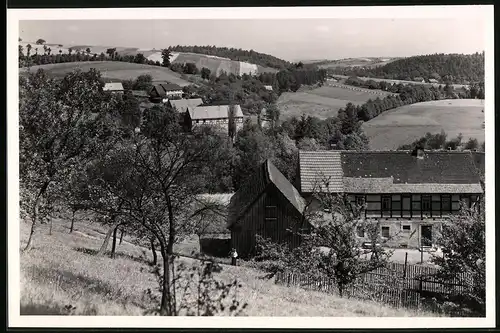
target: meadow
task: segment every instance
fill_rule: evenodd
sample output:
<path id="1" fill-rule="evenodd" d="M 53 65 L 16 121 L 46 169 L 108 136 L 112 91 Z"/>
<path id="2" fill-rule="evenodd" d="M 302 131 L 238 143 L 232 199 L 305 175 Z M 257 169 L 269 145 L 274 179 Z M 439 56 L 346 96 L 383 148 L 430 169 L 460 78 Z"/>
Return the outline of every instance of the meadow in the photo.
<path id="1" fill-rule="evenodd" d="M 481 144 L 485 139 L 485 131 L 483 127 L 484 119 L 484 100 L 474 99 L 451 99 L 418 103 L 401 107 L 391 110 L 385 112 L 363 124 L 363 129 L 370 141 L 370 148 L 376 150 L 388 150 L 395 149 L 404 144 L 408 144 L 424 136 L 428 132 L 435 134 L 440 133 L 443 129 L 447 134 L 449 139 L 455 138 L 461 132 L 465 141 L 471 138 L 476 138 Z"/>
<path id="2" fill-rule="evenodd" d="M 293 93 L 289 92 L 283 93 L 278 99 L 277 104 L 281 112 L 283 120 L 292 117 L 299 117 L 303 114 L 317 117 L 321 119 L 337 116 L 338 110 L 345 107 L 347 103 L 352 103 L 356 105 L 361 105 L 370 99 L 374 99 L 378 97 L 382 99 L 391 93 L 379 90 L 372 90 L 360 88 L 339 84 L 332 84 L 307 90 L 302 88 L 298 91 Z"/>
<path id="3" fill-rule="evenodd" d="M 63 219 L 54 219 L 51 236 L 48 223 L 39 227 L 34 250 L 27 253 L 20 253 L 20 299 L 21 315 L 40 315 L 45 314 L 60 315 L 126 315 L 130 316 L 151 314 L 157 303 L 146 290 L 151 289 L 155 294 L 158 286 L 155 276 L 151 273 L 152 267 L 148 264 L 152 256 L 148 249 L 132 244 L 126 235 L 123 243 L 117 246 L 116 258 L 112 259 L 107 256 L 98 256 L 94 254 L 102 243 L 105 230 L 99 225 L 89 220 L 77 222 L 74 233 L 68 233 L 69 223 Z M 404 309 L 397 309 L 374 302 L 340 298 L 320 292 L 285 286 L 275 284 L 273 280 L 263 278 L 264 273 L 250 267 L 223 265 L 223 271 L 214 274 L 216 279 L 228 282 L 236 279 L 243 285 L 238 290 L 238 299 L 242 302 L 247 302 L 248 306 L 242 315 L 251 316 L 382 316 L 397 317 L 434 316 L 430 313 Z M 20 239 L 22 244 L 26 243 L 30 225 L 20 220 Z M 195 259 L 181 257 L 178 261 L 189 265 L 197 263 Z M 189 250 L 181 247 L 176 251 Z"/>
<path id="4" fill-rule="evenodd" d="M 191 84 L 190 82 L 181 78 L 181 74 L 176 73 L 167 68 L 149 65 L 124 62 L 104 61 L 94 61 L 90 62 L 75 62 L 40 65 L 30 67 L 30 72 L 35 72 L 39 69 L 43 69 L 55 77 L 63 77 L 68 73 L 78 68 L 83 71 L 87 71 L 94 68 L 100 71 L 103 78 L 106 78 L 120 80 L 131 80 L 135 79 L 140 75 L 147 74 L 151 75 L 154 81 L 165 81 L 177 84 L 180 86 L 186 86 Z M 28 72 L 26 68 L 20 69 L 20 74 Z"/>

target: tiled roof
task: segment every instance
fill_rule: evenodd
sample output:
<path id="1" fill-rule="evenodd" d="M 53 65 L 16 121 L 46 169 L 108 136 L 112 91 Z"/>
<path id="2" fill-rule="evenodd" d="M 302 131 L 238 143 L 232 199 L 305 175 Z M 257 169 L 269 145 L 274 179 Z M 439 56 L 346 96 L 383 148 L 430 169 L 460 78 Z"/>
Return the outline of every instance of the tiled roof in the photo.
<path id="1" fill-rule="evenodd" d="M 188 107 L 189 114 L 192 120 L 211 119 L 223 119 L 228 118 L 229 105 L 214 105 L 212 106 L 206 106 Z M 242 118 L 243 114 L 240 106 L 235 104 L 235 117 Z"/>
<path id="2" fill-rule="evenodd" d="M 434 151 L 425 152 L 423 159 L 418 159 L 412 155 L 410 151 L 373 151 L 369 152 L 349 151 L 342 151 L 342 168 L 344 177 L 379 178 L 393 177 L 394 183 L 398 183 L 421 184 L 425 183 L 448 184 L 464 184 L 479 183 L 479 177 L 475 169 L 470 153 Z"/>
<path id="3" fill-rule="evenodd" d="M 343 192 L 342 176 L 341 155 L 340 151 L 299 151 L 300 189 L 302 193 L 311 193 L 314 189 L 319 190 L 319 186 L 324 187 L 328 182 L 328 190 L 331 192 Z"/>
<path id="4" fill-rule="evenodd" d="M 162 83 L 158 84 L 154 84 L 153 89 L 155 89 L 160 96 L 166 96 L 166 92 L 175 91 L 182 91 L 182 87 L 176 84 L 166 83 Z"/>
<path id="5" fill-rule="evenodd" d="M 123 91 L 124 89 L 122 83 L 118 82 L 108 82 L 107 84 L 106 82 L 103 88 L 104 91 Z"/>
<path id="6" fill-rule="evenodd" d="M 363 193 L 481 193 L 480 179 L 478 170 L 484 170 L 484 154 L 472 152 L 439 152 L 435 151 L 425 152 L 423 159 L 418 159 L 407 151 L 372 151 L 368 152 L 358 151 L 300 151 L 299 156 L 300 179 L 301 191 L 307 193 L 313 192 L 314 183 L 324 184 L 323 178 L 329 179 L 329 188 L 330 192 Z"/>
<path id="7" fill-rule="evenodd" d="M 232 197 L 229 206 L 229 214 L 227 227 L 229 227 L 238 221 L 238 220 L 251 206 L 261 195 L 265 190 L 268 185 L 272 183 L 297 210 L 301 215 L 305 207 L 305 201 L 297 190 L 275 166 L 267 159 L 252 176 L 248 178 L 246 182 L 241 187 Z"/>
<path id="8" fill-rule="evenodd" d="M 140 90 L 133 90 L 131 91 L 133 96 L 144 97 L 149 97 L 149 95 L 146 91 Z"/>
<path id="9" fill-rule="evenodd" d="M 196 107 L 203 103 L 203 102 L 201 98 L 197 98 L 193 99 L 189 99 L 171 100 L 169 101 L 172 106 L 173 107 L 180 113 L 186 112 L 189 106 L 190 107 Z"/>

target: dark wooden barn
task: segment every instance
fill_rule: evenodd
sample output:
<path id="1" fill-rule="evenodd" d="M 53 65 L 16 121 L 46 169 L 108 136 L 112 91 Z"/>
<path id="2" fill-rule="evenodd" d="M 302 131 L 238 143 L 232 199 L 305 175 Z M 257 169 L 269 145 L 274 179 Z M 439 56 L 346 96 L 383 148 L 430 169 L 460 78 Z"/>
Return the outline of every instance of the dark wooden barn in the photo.
<path id="1" fill-rule="evenodd" d="M 270 161 L 266 160 L 259 169 L 232 197 L 229 205 L 228 228 L 231 232 L 231 246 L 236 249 L 240 257 L 245 258 L 251 256 L 255 249 L 255 240 L 257 233 L 265 238 L 269 238 L 278 243 L 286 243 L 292 248 L 300 245 L 300 238 L 296 232 L 310 230 L 311 226 L 303 218 L 306 205 L 304 200 L 298 191 Z"/>

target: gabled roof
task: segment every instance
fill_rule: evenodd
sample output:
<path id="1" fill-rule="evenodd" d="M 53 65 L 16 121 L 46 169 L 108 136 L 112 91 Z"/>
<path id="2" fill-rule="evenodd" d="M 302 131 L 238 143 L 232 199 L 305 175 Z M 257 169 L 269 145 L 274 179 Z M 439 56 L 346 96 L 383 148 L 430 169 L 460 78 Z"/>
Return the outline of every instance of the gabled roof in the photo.
<path id="1" fill-rule="evenodd" d="M 268 187 L 272 183 L 301 215 L 306 207 L 305 201 L 297 190 L 275 166 L 267 159 L 259 168 L 232 197 L 229 205 L 228 228 L 237 222 L 246 212 L 251 206 L 263 193 Z"/>
<path id="2" fill-rule="evenodd" d="M 314 189 L 319 190 L 319 186 L 325 187 L 328 182 L 328 190 L 331 192 L 343 192 L 342 172 L 341 161 L 341 151 L 299 151 L 300 184 L 300 190 L 304 193 L 312 193 Z"/>
<path id="3" fill-rule="evenodd" d="M 124 89 L 122 83 L 118 82 L 108 82 L 104 84 L 103 90 L 106 91 L 123 91 Z"/>
<path id="4" fill-rule="evenodd" d="M 431 151 L 424 153 L 423 159 L 419 159 L 407 151 L 320 151 L 308 152 L 300 151 L 299 160 L 301 192 L 312 193 L 314 183 L 325 184 L 321 181 L 326 177 L 330 177 L 329 187 L 331 192 L 360 193 L 481 193 L 479 170 L 483 164 L 480 153 Z"/>
<path id="5" fill-rule="evenodd" d="M 170 100 L 169 102 L 173 108 L 174 107 L 178 112 L 182 113 L 187 111 L 188 107 L 193 107 L 193 108 L 200 105 L 200 104 L 204 104 L 201 98 L 196 98 L 194 99 L 190 99 Z"/>
<path id="6" fill-rule="evenodd" d="M 188 111 L 191 119 L 193 120 L 212 119 L 224 119 L 228 118 L 229 109 L 229 105 L 214 105 L 212 106 L 206 106 L 188 107 Z M 235 118 L 242 118 L 243 114 L 240 106 L 235 104 Z"/>

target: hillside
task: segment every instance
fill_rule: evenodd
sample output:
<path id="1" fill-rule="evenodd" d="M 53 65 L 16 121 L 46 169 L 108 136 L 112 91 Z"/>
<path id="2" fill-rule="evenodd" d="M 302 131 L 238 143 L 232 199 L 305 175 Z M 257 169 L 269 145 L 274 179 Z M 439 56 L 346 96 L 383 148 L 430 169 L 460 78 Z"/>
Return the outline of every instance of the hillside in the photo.
<path id="1" fill-rule="evenodd" d="M 273 73 L 277 72 L 279 68 L 284 68 L 290 64 L 285 61 L 266 54 L 259 53 L 254 51 L 248 51 L 235 49 L 206 47 L 177 46 L 172 48 L 172 51 L 170 60 L 172 64 L 176 64 L 195 63 L 199 71 L 204 67 L 210 69 L 211 73 L 215 73 L 218 75 L 223 71 L 237 75 L 250 74 Z M 61 51 L 65 55 L 70 50 L 73 52 L 85 52 L 90 49 L 90 55 L 99 55 L 102 53 L 106 55 L 108 49 L 115 49 L 117 55 L 122 57 L 129 56 L 134 56 L 140 53 L 144 55 L 148 60 L 162 62 L 161 50 L 149 49 L 143 49 L 131 47 L 102 46 L 90 45 L 74 45 L 46 44 L 46 46 L 51 48 L 51 54 L 56 55 Z M 27 49 L 26 45 L 31 44 L 31 54 L 44 54 L 44 50 L 43 45 L 37 45 L 33 42 L 19 42 L 25 53 Z"/>
<path id="2" fill-rule="evenodd" d="M 372 68 L 358 67 L 353 66 L 342 68 L 338 67 L 331 70 L 337 74 L 341 74 L 351 76 L 359 76 L 390 79 L 408 80 L 412 80 L 416 78 L 422 78 L 426 80 L 435 79 L 439 82 L 450 82 L 460 84 L 467 84 L 471 82 L 477 82 L 484 81 L 484 52 L 466 55 L 462 54 L 438 54 L 415 56 L 396 60 L 382 66 Z"/>
<path id="3" fill-rule="evenodd" d="M 370 148 L 376 150 L 386 150 L 395 149 L 404 144 L 408 144 L 424 136 L 428 132 L 435 134 L 440 133 L 443 129 L 447 134 L 449 139 L 454 138 L 461 132 L 465 141 L 470 137 L 475 138 L 480 142 L 485 141 L 485 131 L 483 127 L 484 119 L 484 101 L 477 99 L 454 99 L 452 100 L 443 100 L 419 103 L 408 105 L 384 112 L 378 116 L 363 124 L 363 129 L 370 141 Z"/>
<path id="4" fill-rule="evenodd" d="M 245 62 L 257 65 L 263 67 L 269 67 L 277 69 L 282 69 L 291 65 L 289 62 L 267 54 L 257 52 L 253 50 L 245 50 L 232 48 L 211 46 L 175 46 L 170 48 L 172 51 L 177 52 L 192 53 L 209 55 L 241 62 Z"/>
<path id="5" fill-rule="evenodd" d="M 104 231 L 99 225 L 84 221 L 76 223 L 76 229 L 72 234 L 68 233 L 69 222 L 56 219 L 50 236 L 48 224 L 41 225 L 38 230 L 36 246 L 30 253 L 20 253 L 20 307 L 21 315 L 63 315 L 69 312 L 73 315 L 146 315 L 158 305 L 147 293 L 148 288 L 156 295 L 158 284 L 149 264 L 152 258 L 149 250 L 132 244 L 126 235 L 122 244 L 117 244 L 116 259 L 111 259 L 107 256 L 96 256 L 95 252 L 102 244 Z M 252 268 L 243 266 L 236 267 L 223 265 L 223 271 L 214 274 L 216 279 L 228 282 L 237 279 L 243 285 L 238 290 L 239 301 L 248 302 L 248 307 L 243 314 L 247 316 L 330 316 L 334 317 L 351 316 L 403 317 L 430 316 L 433 314 L 402 309 L 395 309 L 378 303 L 339 298 L 330 294 L 277 285 L 272 280 L 262 279 L 263 273 Z M 29 231 L 29 225 L 21 220 L 20 225 L 20 242 L 25 244 Z M 196 260 L 182 257 L 179 261 L 190 267 Z M 76 308 L 72 311 L 67 309 L 68 304 Z M 185 246 L 184 251 L 190 250 Z M 177 251 L 183 250 L 180 246 Z"/>
<path id="6" fill-rule="evenodd" d="M 379 90 L 372 90 L 360 88 L 335 83 L 312 89 L 301 89 L 296 92 L 287 92 L 280 95 L 277 104 L 281 112 L 281 118 L 286 119 L 295 116 L 299 117 L 303 114 L 317 117 L 320 119 L 325 119 L 329 117 L 337 116 L 338 109 L 345 107 L 347 103 L 352 103 L 356 105 L 361 105 L 370 99 L 383 98 L 391 94 L 387 92 Z"/>
<path id="7" fill-rule="evenodd" d="M 350 58 L 335 60 L 315 60 L 303 61 L 304 64 L 312 64 L 316 65 L 321 68 L 328 69 L 336 68 L 355 67 L 362 67 L 371 68 L 384 65 L 397 60 L 400 58 L 384 57 L 369 57 L 365 58 Z"/>
<path id="8" fill-rule="evenodd" d="M 154 81 L 165 81 L 177 84 L 181 86 L 186 86 L 192 84 L 189 81 L 182 79 L 180 74 L 174 72 L 167 68 L 163 67 L 149 65 L 124 62 L 104 61 L 94 61 L 90 62 L 75 62 L 51 64 L 34 66 L 30 67 L 30 72 L 35 72 L 39 69 L 42 69 L 48 72 L 49 74 L 59 78 L 64 76 L 75 69 L 78 68 L 83 71 L 87 71 L 94 68 L 100 71 L 103 78 L 106 78 L 120 80 L 131 80 L 136 79 L 139 75 L 148 74 L 152 76 Z M 20 74 L 22 75 L 28 71 L 27 68 L 20 68 Z"/>

